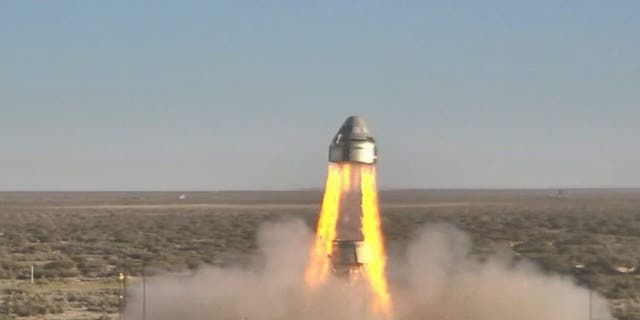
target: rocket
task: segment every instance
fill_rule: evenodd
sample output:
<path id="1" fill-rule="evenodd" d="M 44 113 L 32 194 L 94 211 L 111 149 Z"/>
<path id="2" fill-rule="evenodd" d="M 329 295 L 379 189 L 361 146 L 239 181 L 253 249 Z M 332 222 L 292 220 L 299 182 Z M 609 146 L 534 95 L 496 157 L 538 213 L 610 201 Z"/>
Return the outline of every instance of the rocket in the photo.
<path id="1" fill-rule="evenodd" d="M 361 283 L 360 279 L 368 282 L 373 299 L 371 305 L 373 313 L 383 315 L 385 319 L 391 319 L 392 305 L 385 272 L 386 266 L 386 256 L 381 226 L 376 179 L 377 148 L 375 139 L 366 124 L 364 119 L 358 116 L 350 116 L 344 122 L 330 142 L 328 157 L 329 162 L 327 180 L 317 225 L 317 232 L 305 276 L 307 285 L 313 288 L 325 282 L 330 272 L 354 285 Z M 361 299 L 366 305 L 369 299 Z"/>
<path id="2" fill-rule="evenodd" d="M 358 116 L 350 116 L 344 122 L 332 140 L 329 149 L 329 162 L 337 163 L 338 162 L 352 162 L 366 164 L 375 164 L 377 160 L 377 149 L 374 138 L 367 126 L 363 118 Z"/>
<path id="3" fill-rule="evenodd" d="M 349 169 L 341 172 L 341 181 L 348 181 L 346 190 L 344 184 L 341 184 L 342 191 L 338 199 L 338 215 L 336 223 L 336 237 L 332 241 L 332 250 L 329 256 L 332 266 L 334 275 L 352 280 L 358 279 L 365 265 L 369 263 L 370 258 L 368 253 L 368 249 L 363 240 L 361 220 L 362 214 L 361 170 L 366 166 L 375 165 L 377 158 L 377 149 L 375 140 L 363 118 L 358 116 L 351 116 L 346 119 L 333 138 L 329 147 L 329 162 L 338 164 L 341 170 Z"/>

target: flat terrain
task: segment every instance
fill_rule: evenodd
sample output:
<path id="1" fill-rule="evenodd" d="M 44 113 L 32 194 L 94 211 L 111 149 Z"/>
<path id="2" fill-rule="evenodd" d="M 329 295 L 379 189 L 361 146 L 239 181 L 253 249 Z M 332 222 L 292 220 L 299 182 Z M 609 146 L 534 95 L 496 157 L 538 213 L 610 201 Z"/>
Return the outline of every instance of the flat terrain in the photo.
<path id="1" fill-rule="evenodd" d="M 262 222 L 297 217 L 313 228 L 322 195 L 320 190 L 306 191 L 180 192 L 0 192 L 0 319 L 116 319 L 119 306 L 119 272 L 128 273 L 130 283 L 139 282 L 144 265 L 149 276 L 158 271 L 189 273 L 205 265 L 243 264 L 255 250 L 255 232 Z M 640 319 L 640 190 L 569 190 L 559 193 L 554 190 L 418 190 L 382 191 L 380 196 L 384 231 L 390 252 L 400 251 L 422 225 L 437 223 L 451 224 L 469 233 L 474 243 L 473 254 L 481 257 L 498 252 L 511 252 L 515 259 L 531 259 L 545 272 L 556 272 L 572 277 L 581 285 L 591 287 L 608 299 L 613 312 L 620 319 Z M 29 283 L 33 265 L 35 282 Z"/>

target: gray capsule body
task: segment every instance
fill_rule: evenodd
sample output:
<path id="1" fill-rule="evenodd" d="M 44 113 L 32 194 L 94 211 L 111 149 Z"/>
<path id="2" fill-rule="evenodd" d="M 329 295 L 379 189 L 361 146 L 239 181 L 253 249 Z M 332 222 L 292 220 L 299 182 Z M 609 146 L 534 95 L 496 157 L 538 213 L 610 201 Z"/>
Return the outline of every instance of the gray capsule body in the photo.
<path id="1" fill-rule="evenodd" d="M 329 149 L 329 162 L 351 162 L 369 164 L 374 164 L 377 160 L 377 148 L 374 139 L 363 118 L 356 116 L 352 116 L 347 118 L 331 142 Z"/>

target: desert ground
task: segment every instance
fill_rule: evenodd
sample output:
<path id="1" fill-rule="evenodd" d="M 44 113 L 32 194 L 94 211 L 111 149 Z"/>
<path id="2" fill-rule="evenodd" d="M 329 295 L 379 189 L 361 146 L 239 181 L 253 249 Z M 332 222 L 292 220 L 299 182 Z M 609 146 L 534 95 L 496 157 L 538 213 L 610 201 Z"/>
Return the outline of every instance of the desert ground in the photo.
<path id="1" fill-rule="evenodd" d="M 121 302 L 119 273 L 126 274 L 130 286 L 140 284 L 143 273 L 150 278 L 163 273 L 189 274 L 206 266 L 242 265 L 250 259 L 256 248 L 256 231 L 263 222 L 301 218 L 310 228 L 314 228 L 322 196 L 322 190 L 299 191 L 157 192 L 0 192 L 0 319 L 117 319 Z M 619 319 L 640 319 L 640 189 L 570 189 L 559 190 L 383 190 L 380 194 L 383 228 L 390 259 L 399 254 L 422 226 L 432 224 L 449 224 L 469 234 L 473 244 L 472 254 L 479 259 L 494 254 L 505 254 L 515 261 L 528 259 L 542 272 L 561 274 L 605 297 L 614 316 Z M 35 280 L 31 284 L 31 266 Z"/>

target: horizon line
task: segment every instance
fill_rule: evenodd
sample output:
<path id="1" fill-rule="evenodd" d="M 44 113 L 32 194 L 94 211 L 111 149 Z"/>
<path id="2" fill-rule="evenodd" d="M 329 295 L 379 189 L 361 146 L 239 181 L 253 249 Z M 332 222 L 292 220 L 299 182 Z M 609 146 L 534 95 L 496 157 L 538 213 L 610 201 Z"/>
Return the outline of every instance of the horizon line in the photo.
<path id="1" fill-rule="evenodd" d="M 79 193 L 84 192 L 91 193 L 108 192 L 112 193 L 123 192 L 129 192 L 160 193 L 164 192 L 177 193 L 184 193 L 191 192 L 198 193 L 209 192 L 213 193 L 218 192 L 286 192 L 309 191 L 324 191 L 323 187 L 315 187 L 311 188 L 270 189 L 208 189 L 168 189 L 164 190 L 156 189 L 63 189 L 59 190 L 49 189 L 0 189 L 0 193 L 4 193 L 31 192 L 36 193 L 40 192 L 63 193 Z M 636 187 L 608 186 L 591 186 L 587 187 L 387 187 L 381 187 L 377 189 L 380 191 L 472 191 L 514 191 L 559 190 L 640 190 L 640 186 Z"/>

